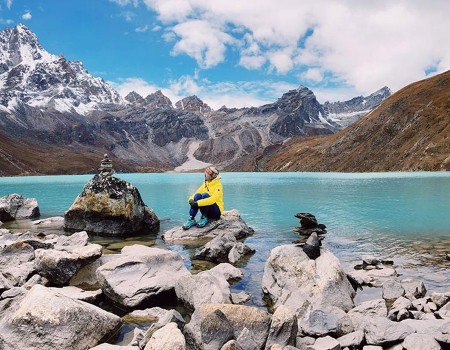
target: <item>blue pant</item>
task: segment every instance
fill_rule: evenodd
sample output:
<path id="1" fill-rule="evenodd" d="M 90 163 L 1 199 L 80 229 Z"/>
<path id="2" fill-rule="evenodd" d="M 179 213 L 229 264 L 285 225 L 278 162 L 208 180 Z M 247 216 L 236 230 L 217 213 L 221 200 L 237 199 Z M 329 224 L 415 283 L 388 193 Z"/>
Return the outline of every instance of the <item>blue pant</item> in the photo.
<path id="1" fill-rule="evenodd" d="M 207 217 L 209 219 L 219 219 L 221 215 L 220 209 L 216 203 L 214 203 L 214 204 L 206 206 L 198 207 L 195 209 L 191 208 L 189 212 L 190 216 L 194 218 L 197 215 L 199 208 L 202 215 Z M 208 198 L 211 196 L 207 193 L 199 194 L 201 193 L 196 193 L 194 196 L 194 201 L 197 201 L 201 199 Z"/>

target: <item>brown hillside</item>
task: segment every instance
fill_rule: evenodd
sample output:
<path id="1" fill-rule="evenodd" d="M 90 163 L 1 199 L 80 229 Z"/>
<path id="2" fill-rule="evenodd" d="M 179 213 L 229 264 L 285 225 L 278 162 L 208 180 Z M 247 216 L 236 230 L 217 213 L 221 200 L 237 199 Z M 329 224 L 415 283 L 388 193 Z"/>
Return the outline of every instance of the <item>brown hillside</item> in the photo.
<path id="1" fill-rule="evenodd" d="M 377 108 L 354 124 L 336 134 L 321 137 L 307 138 L 293 138 L 284 144 L 266 151 L 256 161 L 248 162 L 246 166 L 240 165 L 241 169 L 271 171 L 330 171 L 353 172 L 402 171 L 416 171 L 420 170 L 433 171 L 450 170 L 450 71 L 412 84 L 394 94 Z"/>
<path id="2" fill-rule="evenodd" d="M 96 172 L 104 153 L 104 150 L 98 149 L 88 149 L 82 146 L 55 146 L 23 140 L 12 139 L 0 131 L 0 176 L 32 175 L 45 174 L 77 174 L 92 173 Z M 112 157 L 114 169 L 121 172 L 136 171 L 136 166 Z M 153 171 L 156 169 L 141 169 L 141 171 Z"/>

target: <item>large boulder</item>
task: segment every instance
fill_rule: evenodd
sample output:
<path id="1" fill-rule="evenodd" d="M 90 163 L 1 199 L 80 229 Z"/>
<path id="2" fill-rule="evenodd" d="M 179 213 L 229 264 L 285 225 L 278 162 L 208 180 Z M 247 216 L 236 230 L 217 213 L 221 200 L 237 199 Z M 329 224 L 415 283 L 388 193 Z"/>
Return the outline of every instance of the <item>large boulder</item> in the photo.
<path id="1" fill-rule="evenodd" d="M 391 321 L 386 318 L 382 317 L 368 317 L 364 322 L 364 331 L 367 344 L 372 345 L 376 345 L 383 346 L 390 345 L 401 342 L 409 335 L 415 332 L 413 328 L 406 324 Z"/>
<path id="2" fill-rule="evenodd" d="M 18 194 L 11 194 L 6 196 L 0 197 L 0 221 L 11 221 L 17 219 L 31 218 L 38 217 L 40 214 L 39 207 L 36 198 L 25 198 Z"/>
<path id="3" fill-rule="evenodd" d="M 159 295 L 173 291 L 178 280 L 184 276 L 190 276 L 190 272 L 186 269 L 182 257 L 177 253 L 167 250 L 139 245 L 132 245 L 123 248 L 120 255 L 115 257 L 97 269 L 97 277 L 103 291 L 106 296 L 119 305 L 131 308 L 135 307 L 142 303 L 149 301 Z"/>
<path id="4" fill-rule="evenodd" d="M 83 230 L 97 234 L 111 236 L 120 236 L 132 234 L 139 232 L 146 232 L 150 233 L 158 231 L 160 222 L 153 210 L 145 205 L 137 188 L 125 181 L 112 176 L 106 176 L 101 174 L 97 174 L 85 185 L 83 190 L 77 197 L 74 202 L 64 215 L 64 227 L 68 230 Z"/>
<path id="5" fill-rule="evenodd" d="M 353 306 L 353 299 L 355 292 L 341 266 L 339 261 L 329 250 L 321 249 L 321 255 L 315 260 L 311 260 L 301 248 L 295 245 L 284 245 L 272 249 L 271 254 L 265 265 L 262 285 L 263 291 L 271 300 L 275 309 L 280 305 L 285 305 L 295 312 L 304 307 L 307 302 L 315 307 L 326 305 L 335 306 L 345 311 L 350 310 Z"/>
<path id="6" fill-rule="evenodd" d="M 175 286 L 175 291 L 178 299 L 184 303 L 188 307 L 192 309 L 197 309 L 200 305 L 216 303 L 221 304 L 231 303 L 231 293 L 229 284 L 223 275 L 209 271 L 204 271 L 194 275 L 188 275 L 179 279 Z"/>
<path id="7" fill-rule="evenodd" d="M 34 267 L 39 274 L 43 276 L 56 285 L 61 286 L 67 284 L 70 280 L 82 267 L 87 265 L 99 258 L 102 254 L 102 247 L 97 244 L 88 244 L 88 245 L 77 248 L 70 252 L 62 250 L 50 249 L 36 249 L 35 254 Z"/>
<path id="8" fill-rule="evenodd" d="M 188 230 L 183 230 L 182 226 L 175 227 L 165 232 L 162 237 L 166 243 L 182 243 L 187 244 L 191 243 L 196 244 L 203 241 L 208 241 L 220 235 L 227 235 L 229 234 L 238 240 L 243 239 L 253 234 L 254 230 L 250 227 L 241 219 L 240 214 L 236 209 L 222 212 L 221 218 L 217 220 L 211 220 L 204 228 L 193 227 Z"/>
<path id="9" fill-rule="evenodd" d="M 119 317 L 90 304 L 70 298 L 40 285 L 35 285 L 19 303 L 13 305 L 4 315 L 0 321 L 0 348 L 5 350 L 24 349 L 37 350 L 64 349 L 83 350 L 91 348 L 110 337 L 119 329 L 121 322 Z"/>
<path id="10" fill-rule="evenodd" d="M 34 272 L 34 264 L 35 252 L 32 246 L 26 242 L 22 241 L 9 241 L 4 247 L 0 248 L 0 276 L 3 275 L 3 279 L 9 281 L 9 283 L 4 282 L 13 286 L 19 286 L 23 285 Z"/>
<path id="11" fill-rule="evenodd" d="M 271 319 L 270 315 L 266 312 L 255 307 L 227 304 L 205 304 L 196 309 L 191 318 L 191 321 L 185 327 L 184 331 L 188 345 L 195 349 L 219 349 L 228 341 L 233 338 L 239 341 L 239 338 L 247 343 L 251 341 L 253 345 L 252 349 L 256 350 L 263 349 L 268 336 Z M 222 344 L 218 344 L 218 339 L 219 335 Z"/>

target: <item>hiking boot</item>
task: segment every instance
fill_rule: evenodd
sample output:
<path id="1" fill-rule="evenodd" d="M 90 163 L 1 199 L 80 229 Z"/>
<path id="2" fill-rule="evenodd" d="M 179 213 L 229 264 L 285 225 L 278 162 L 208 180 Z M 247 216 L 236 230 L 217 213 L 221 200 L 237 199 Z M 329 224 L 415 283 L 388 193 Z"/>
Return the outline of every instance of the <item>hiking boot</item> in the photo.
<path id="1" fill-rule="evenodd" d="M 200 220 L 198 221 L 197 226 L 198 227 L 200 228 L 205 227 L 208 222 L 208 218 L 205 216 L 201 216 Z"/>
<path id="2" fill-rule="evenodd" d="M 189 229 L 197 224 L 196 220 L 193 218 L 189 218 L 186 222 L 182 227 L 184 230 L 188 230 Z"/>

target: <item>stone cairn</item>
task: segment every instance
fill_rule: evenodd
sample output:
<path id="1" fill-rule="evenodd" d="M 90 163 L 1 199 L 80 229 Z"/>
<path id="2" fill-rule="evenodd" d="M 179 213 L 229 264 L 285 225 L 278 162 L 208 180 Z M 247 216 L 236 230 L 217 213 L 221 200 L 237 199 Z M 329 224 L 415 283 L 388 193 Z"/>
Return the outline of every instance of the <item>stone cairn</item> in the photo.
<path id="1" fill-rule="evenodd" d="M 321 242 L 324 238 L 324 235 L 327 233 L 325 224 L 319 224 L 315 216 L 309 213 L 298 213 L 293 216 L 300 219 L 301 226 L 293 228 L 293 231 L 298 233 L 302 237 L 294 242 L 298 244 L 302 247 L 304 252 L 308 255 L 308 257 L 315 260 L 316 258 L 320 256 L 320 250 Z"/>
<path id="2" fill-rule="evenodd" d="M 106 177 L 107 176 L 112 176 L 112 175 L 114 172 L 111 159 L 109 158 L 107 154 L 104 154 L 104 156 L 101 162 L 99 169 L 99 174 Z"/>

